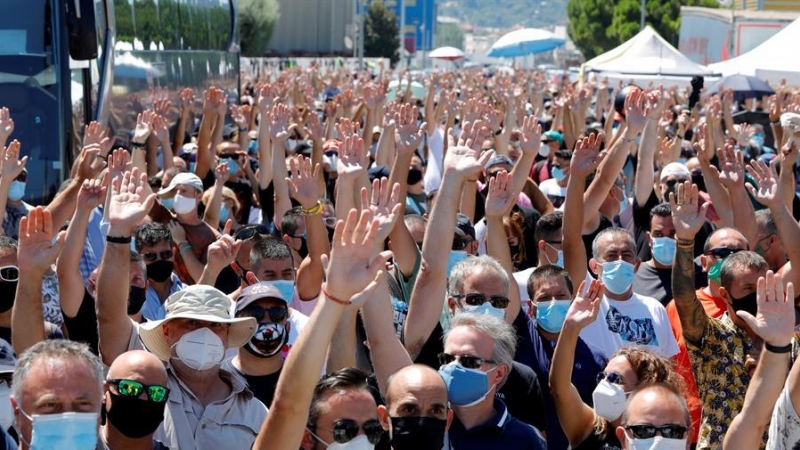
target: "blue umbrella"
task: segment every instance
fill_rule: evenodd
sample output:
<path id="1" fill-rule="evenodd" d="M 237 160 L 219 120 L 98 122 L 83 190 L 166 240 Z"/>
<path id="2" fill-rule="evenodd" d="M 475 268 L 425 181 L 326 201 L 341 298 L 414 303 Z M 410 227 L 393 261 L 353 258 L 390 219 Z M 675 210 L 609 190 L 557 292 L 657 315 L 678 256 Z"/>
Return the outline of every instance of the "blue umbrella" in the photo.
<path id="1" fill-rule="evenodd" d="M 526 28 L 510 32 L 503 36 L 493 45 L 488 54 L 491 57 L 515 57 L 541 53 L 552 50 L 564 44 L 566 40 L 556 36 L 552 33 L 541 29 Z"/>
<path id="2" fill-rule="evenodd" d="M 720 94 L 726 90 L 733 90 L 735 100 L 739 102 L 749 98 L 756 98 L 776 93 L 765 81 L 757 77 L 739 74 L 726 76 L 721 78 L 708 89 L 708 92 L 712 94 Z"/>

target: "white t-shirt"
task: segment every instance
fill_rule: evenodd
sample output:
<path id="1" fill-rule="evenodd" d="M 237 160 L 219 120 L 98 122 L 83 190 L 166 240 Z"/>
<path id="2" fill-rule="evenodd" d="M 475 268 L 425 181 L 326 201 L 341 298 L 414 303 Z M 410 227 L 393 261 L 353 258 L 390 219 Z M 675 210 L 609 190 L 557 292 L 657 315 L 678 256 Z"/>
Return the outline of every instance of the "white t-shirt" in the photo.
<path id="1" fill-rule="evenodd" d="M 638 346 L 647 348 L 666 358 L 670 358 L 678 353 L 679 349 L 671 328 L 665 308 L 656 300 L 652 298 L 633 293 L 630 299 L 622 301 L 613 300 L 604 295 L 600 307 L 597 319 L 583 330 L 579 336 L 609 359 L 619 348 L 630 346 Z"/>
<path id="2" fill-rule="evenodd" d="M 427 166 L 423 180 L 423 185 L 425 192 L 429 193 L 434 190 L 438 189 L 441 183 L 442 177 L 444 150 L 444 133 L 441 126 L 436 126 L 434 132 L 427 138 L 429 154 L 428 155 Z"/>
<path id="3" fill-rule="evenodd" d="M 542 182 L 539 186 L 540 191 L 553 203 L 558 205 L 556 208 L 563 211 L 563 203 L 566 196 L 567 188 L 559 186 L 556 179 L 551 178 Z M 556 201 L 560 198 L 560 202 Z"/>
<path id="4" fill-rule="evenodd" d="M 785 450 L 797 448 L 800 441 L 800 418 L 794 408 L 788 387 L 784 387 L 777 402 L 774 407 L 768 432 L 767 450 Z"/>

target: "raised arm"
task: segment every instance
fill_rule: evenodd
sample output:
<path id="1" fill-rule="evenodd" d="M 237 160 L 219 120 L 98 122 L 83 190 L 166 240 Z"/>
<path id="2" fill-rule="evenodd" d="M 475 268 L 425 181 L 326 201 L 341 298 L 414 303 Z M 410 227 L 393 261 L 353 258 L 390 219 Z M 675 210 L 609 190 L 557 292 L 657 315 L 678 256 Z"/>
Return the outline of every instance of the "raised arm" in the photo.
<path id="1" fill-rule="evenodd" d="M 203 179 L 212 167 L 212 160 L 213 148 L 211 143 L 212 139 L 212 135 L 217 121 L 217 112 L 221 103 L 224 101 L 222 91 L 212 86 L 206 92 L 203 107 L 203 115 L 201 119 L 198 137 L 197 159 L 195 164 L 194 173 Z"/>
<path id="2" fill-rule="evenodd" d="M 428 230 L 436 230 L 436 233 L 426 233 L 422 253 L 422 260 L 418 277 L 411 296 L 404 333 L 404 343 L 413 359 L 417 356 L 433 330 L 441 312 L 445 298 L 447 279 L 446 268 L 456 224 L 456 214 L 461 191 L 465 181 L 483 170 L 485 164 L 493 154 L 493 150 L 481 154 L 480 146 L 487 133 L 484 123 L 480 122 L 473 124 L 466 122 L 458 146 L 451 148 L 444 160 L 444 173 L 438 196 L 429 218 Z"/>
<path id="3" fill-rule="evenodd" d="M 700 207 L 697 185 L 687 181 L 683 184 L 679 184 L 677 198 L 674 192 L 669 194 L 669 200 L 674 224 L 676 231 L 676 253 L 672 273 L 672 287 L 674 300 L 680 319 L 684 337 L 686 341 L 697 344 L 701 341 L 709 319 L 696 295 L 695 287 L 694 254 L 695 236 L 704 223 L 709 203 L 705 203 Z"/>
<path id="4" fill-rule="evenodd" d="M 209 202 L 206 206 L 203 216 L 203 221 L 214 229 L 219 229 L 220 212 L 222 204 L 222 194 L 224 185 L 228 180 L 230 176 L 229 169 L 227 164 L 218 164 L 214 171 L 215 175 L 214 185 L 212 187 L 211 196 Z"/>
<path id="5" fill-rule="evenodd" d="M 10 110 L 6 107 L 2 107 L 0 110 L 0 148 L 5 147 L 7 143 L 8 139 L 14 130 L 14 122 L 10 115 Z"/>
<path id="6" fill-rule="evenodd" d="M 273 107 L 269 120 L 270 135 L 272 140 L 272 164 L 273 172 L 280 175 L 272 178 L 275 195 L 274 201 L 275 205 L 275 214 L 274 221 L 279 225 L 286 212 L 291 209 L 291 202 L 289 196 L 288 186 L 283 175 L 288 173 L 286 165 L 284 144 L 289 134 L 289 125 L 290 113 L 288 108 L 282 104 L 278 104 Z"/>
<path id="7" fill-rule="evenodd" d="M 60 232 L 55 243 L 51 240 L 55 232 L 51 214 L 40 206 L 29 212 L 28 216 L 21 219 L 17 255 L 17 265 L 19 269 L 19 279 L 12 314 L 12 345 L 18 355 L 37 343 L 45 339 L 44 317 L 42 303 L 42 286 L 44 275 L 52 266 L 64 244 L 65 232 Z"/>
<path id="8" fill-rule="evenodd" d="M 523 120 L 519 141 L 522 154 L 510 173 L 511 177 L 511 189 L 518 193 L 523 190 L 529 178 L 530 171 L 541 144 L 541 127 L 534 116 L 525 116 Z"/>
<path id="9" fill-rule="evenodd" d="M 700 166 L 706 190 L 711 198 L 712 205 L 715 205 L 715 210 L 720 219 L 720 226 L 730 227 L 734 227 L 734 219 L 730 196 L 727 190 L 720 181 L 720 175 L 718 170 L 712 166 L 706 152 L 705 147 L 709 142 L 706 131 L 706 123 L 699 126 L 698 134 L 699 140 L 693 144 Z"/>
<path id="10" fill-rule="evenodd" d="M 755 212 L 745 187 L 744 178 L 745 165 L 742 151 L 734 151 L 733 147 L 729 145 L 725 145 L 724 149 L 717 151 L 720 166 L 719 173 L 720 182 L 726 187 L 729 193 L 731 203 L 736 206 L 733 210 L 734 224 L 744 235 L 748 242 L 757 242 L 758 238 L 758 228 L 755 218 Z"/>
<path id="11" fill-rule="evenodd" d="M 634 199 L 641 208 L 646 204 L 653 190 L 655 178 L 654 173 L 654 158 L 656 151 L 659 147 L 658 138 L 658 122 L 661 114 L 666 103 L 663 97 L 663 91 L 659 90 L 646 93 L 646 101 L 649 111 L 647 117 L 647 122 L 643 130 L 638 153 L 634 190 Z"/>
<path id="12" fill-rule="evenodd" d="M 242 244 L 242 240 L 235 240 L 231 234 L 232 221 L 227 219 L 223 232 L 218 239 L 210 244 L 207 250 L 207 261 L 202 273 L 197 280 L 197 284 L 201 284 L 214 286 L 219 274 L 224 268 L 229 266 L 236 258 Z"/>
<path id="13" fill-rule="evenodd" d="M 345 223 L 339 222 L 335 229 L 330 260 L 324 258 L 327 264 L 326 279 L 320 301 L 310 318 L 305 332 L 301 334 L 284 364 L 269 414 L 253 446 L 254 450 L 299 448 L 308 419 L 312 396 L 325 360 L 326 351 L 347 305 L 358 308 L 373 294 L 389 254 L 385 252 L 370 262 L 369 257 L 378 232 L 376 223 L 370 223 L 369 211 L 362 212 L 359 220 L 357 210 L 351 210 Z"/>
<path id="14" fill-rule="evenodd" d="M 194 93 L 191 88 L 186 88 L 181 91 L 180 95 L 181 105 L 178 120 L 176 126 L 175 133 L 173 137 L 173 145 L 172 149 L 174 154 L 179 154 L 182 147 L 185 142 L 186 127 L 191 117 L 191 112 L 195 102 Z"/>
<path id="15" fill-rule="evenodd" d="M 499 171 L 494 178 L 489 180 L 489 190 L 486 200 L 485 208 L 487 225 L 487 254 L 497 260 L 504 269 L 509 280 L 513 280 L 513 267 L 508 240 L 503 223 L 503 219 L 511 209 L 519 193 L 518 191 L 513 191 L 510 186 L 510 175 L 504 171 Z M 510 301 L 505 310 L 505 318 L 508 323 L 513 323 L 520 310 L 520 294 L 518 284 L 512 281 L 509 285 L 508 297 Z"/>
<path id="16" fill-rule="evenodd" d="M 339 134 L 342 139 L 342 145 L 339 150 L 339 160 L 337 167 L 336 212 L 339 220 L 344 220 L 350 209 L 356 208 L 358 191 L 357 186 L 366 171 L 364 163 L 366 150 L 362 139 L 358 136 L 357 129 L 349 120 L 344 119 L 337 127 Z"/>
<path id="17" fill-rule="evenodd" d="M 764 348 L 752 379 L 749 384 L 742 409 L 732 422 L 725 436 L 724 443 L 724 450 L 747 450 L 757 448 L 761 445 L 764 433 L 770 422 L 774 407 L 784 387 L 791 362 L 791 352 L 776 353 Z M 781 275 L 768 271 L 766 276 L 758 279 L 757 290 L 758 314 L 754 317 L 746 311 L 738 311 L 737 315 L 748 324 L 749 328 L 768 345 L 775 347 L 791 347 L 794 324 L 794 288 L 792 283 L 787 283 L 785 296 Z M 795 386 L 791 383 L 786 386 L 791 390 L 796 390 Z"/>
<path id="18" fill-rule="evenodd" d="M 24 168 L 28 160 L 27 156 L 20 158 L 20 150 L 21 146 L 19 141 L 15 139 L 6 147 L 0 145 L 0 211 L 5 211 L 7 203 L 8 193 L 13 181 L 17 178 Z M 0 117 L 2 117 L 2 110 L 0 110 Z M 0 226 L 0 235 L 2 235 L 2 230 Z"/>
<path id="19" fill-rule="evenodd" d="M 273 174 L 272 167 L 272 154 L 270 128 L 271 117 L 270 113 L 273 101 L 271 88 L 269 85 L 265 85 L 260 88 L 257 109 L 260 113 L 260 117 L 258 133 L 258 140 L 259 176 L 258 181 L 260 189 L 266 189 L 272 181 Z"/>
<path id="20" fill-rule="evenodd" d="M 585 296 L 578 296 L 572 303 L 568 312 L 553 354 L 549 380 L 550 387 L 558 418 L 564 432 L 571 446 L 575 447 L 582 443 L 593 430 L 593 423 L 595 419 L 595 411 L 583 402 L 577 390 L 571 381 L 576 348 L 581 330 L 596 320 L 604 291 L 604 285 L 599 281 L 593 280 L 589 286 Z M 583 281 L 580 285 L 578 292 L 583 292 L 587 282 Z"/>

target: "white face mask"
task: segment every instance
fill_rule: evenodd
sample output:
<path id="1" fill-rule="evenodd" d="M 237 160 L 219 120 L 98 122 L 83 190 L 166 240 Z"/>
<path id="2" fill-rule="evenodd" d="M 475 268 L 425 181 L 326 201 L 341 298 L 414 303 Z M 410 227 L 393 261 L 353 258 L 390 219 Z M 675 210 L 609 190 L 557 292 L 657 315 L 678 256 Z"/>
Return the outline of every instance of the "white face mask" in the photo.
<path id="1" fill-rule="evenodd" d="M 186 197 L 180 194 L 174 196 L 173 208 L 176 214 L 187 214 L 191 212 L 195 209 L 196 205 L 196 199 L 192 197 Z"/>
<path id="2" fill-rule="evenodd" d="M 374 450 L 374 445 L 370 443 L 366 435 L 361 434 L 352 440 L 345 443 L 333 443 L 327 447 L 330 450 Z"/>
<path id="3" fill-rule="evenodd" d="M 175 349 L 176 359 L 180 360 L 185 365 L 195 370 L 201 371 L 208 370 L 221 364 L 225 353 L 225 349 L 221 339 L 212 331 L 208 328 L 200 328 L 182 336 L 175 345 Z"/>
<path id="4" fill-rule="evenodd" d="M 542 157 L 546 157 L 548 156 L 550 152 L 550 148 L 548 144 L 543 142 L 540 144 L 540 148 L 538 154 Z"/>
<path id="5" fill-rule="evenodd" d="M 602 380 L 597 386 L 592 394 L 595 413 L 609 421 L 612 422 L 620 417 L 624 411 L 627 399 L 622 386 L 612 383 L 607 380 Z"/>
<path id="6" fill-rule="evenodd" d="M 2 382 L 0 385 L 0 426 L 6 430 L 11 427 L 14 421 L 14 412 L 10 400 L 11 391 L 8 383 Z"/>
<path id="7" fill-rule="evenodd" d="M 654 436 L 653 438 L 647 439 L 637 439 L 627 438 L 630 450 L 685 450 L 687 447 L 687 443 L 685 439 L 675 439 L 665 438 L 661 436 Z"/>

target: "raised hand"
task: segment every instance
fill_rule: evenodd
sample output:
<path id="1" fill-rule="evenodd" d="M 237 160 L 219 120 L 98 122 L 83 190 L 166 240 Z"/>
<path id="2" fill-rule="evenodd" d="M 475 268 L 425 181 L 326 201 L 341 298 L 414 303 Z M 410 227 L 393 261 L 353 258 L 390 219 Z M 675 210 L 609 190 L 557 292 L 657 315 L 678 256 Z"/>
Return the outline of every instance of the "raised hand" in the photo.
<path id="1" fill-rule="evenodd" d="M 309 134 L 309 139 L 314 140 L 322 140 L 324 137 L 322 124 L 321 123 L 319 117 L 316 113 L 313 113 L 308 116 L 306 125 L 306 129 Z"/>
<path id="2" fill-rule="evenodd" d="M 31 274 L 43 275 L 54 264 L 64 244 L 67 232 L 60 232 L 55 243 L 51 240 L 56 232 L 50 211 L 46 211 L 40 205 L 29 212 L 27 217 L 21 218 L 19 229 L 19 239 L 17 253 L 17 265 L 22 275 Z"/>
<path id="3" fill-rule="evenodd" d="M 81 182 L 86 179 L 92 179 L 97 177 L 107 165 L 106 161 L 100 157 L 103 150 L 100 145 L 93 144 L 82 149 L 75 163 L 76 177 Z"/>
<path id="4" fill-rule="evenodd" d="M 203 107 L 203 115 L 211 118 L 215 116 L 222 100 L 222 91 L 213 86 L 212 86 L 207 89 L 205 93 L 205 97 Z"/>
<path id="5" fill-rule="evenodd" d="M 277 100 L 277 93 L 272 85 L 265 83 L 259 90 L 258 94 L 257 105 L 258 109 L 263 113 L 261 114 L 266 114 L 270 111 L 274 104 Z"/>
<path id="6" fill-rule="evenodd" d="M 171 220 L 167 225 L 170 231 L 173 242 L 178 246 L 184 243 L 188 242 L 186 235 L 186 232 L 182 225 L 176 220 Z"/>
<path id="7" fill-rule="evenodd" d="M 121 178 L 124 173 L 130 171 L 133 167 L 131 163 L 130 155 L 126 149 L 119 148 L 110 153 L 108 159 L 108 166 L 110 175 L 112 180 L 116 178 Z"/>
<path id="8" fill-rule="evenodd" d="M 751 132 L 752 127 L 746 123 L 742 123 L 738 125 L 738 129 L 735 135 L 738 145 L 742 147 L 746 146 L 750 140 Z"/>
<path id="9" fill-rule="evenodd" d="M 705 222 L 706 216 L 710 203 L 706 202 L 700 206 L 699 201 L 698 186 L 686 180 L 684 183 L 678 185 L 677 197 L 673 192 L 669 192 L 669 201 L 671 209 L 671 213 L 676 231 L 676 238 L 681 239 L 692 240 Z"/>
<path id="10" fill-rule="evenodd" d="M 337 172 L 339 177 L 343 177 L 343 181 L 346 179 L 353 179 L 360 175 L 366 168 L 361 164 L 364 156 L 363 139 L 357 136 L 349 136 L 343 140 L 342 145 L 339 150 L 339 162 L 337 165 Z"/>
<path id="11" fill-rule="evenodd" d="M 423 123 L 417 128 L 415 114 L 418 109 L 408 104 L 401 106 L 399 113 L 395 113 L 394 118 L 397 128 L 398 142 L 397 151 L 402 154 L 407 154 L 417 149 L 422 141 L 427 124 Z"/>
<path id="12" fill-rule="evenodd" d="M 632 89 L 625 99 L 625 104 L 624 108 L 627 116 L 625 117 L 628 130 L 641 133 L 647 121 L 644 102 L 646 96 L 642 90 Z"/>
<path id="13" fill-rule="evenodd" d="M 538 152 L 540 148 L 542 131 L 537 119 L 533 116 L 524 116 L 519 142 L 520 148 L 524 153 L 531 152 Z"/>
<path id="14" fill-rule="evenodd" d="M 191 111 L 194 106 L 195 99 L 194 95 L 194 91 L 190 88 L 186 88 L 181 91 L 180 95 L 181 105 L 181 114 L 187 114 Z"/>
<path id="15" fill-rule="evenodd" d="M 10 110 L 6 107 L 2 107 L 4 108 L 0 108 L 0 146 L 4 146 L 8 138 L 14 130 L 14 122 L 10 115 Z"/>
<path id="16" fill-rule="evenodd" d="M 290 118 L 290 113 L 287 107 L 282 104 L 278 104 L 273 107 L 269 119 L 269 129 L 272 140 L 282 144 L 285 142 L 289 135 L 288 130 Z"/>
<path id="17" fill-rule="evenodd" d="M 169 125 L 167 120 L 163 117 L 159 115 L 156 115 L 153 120 L 152 133 L 157 140 L 161 143 L 170 143 L 169 129 Z"/>
<path id="18" fill-rule="evenodd" d="M 137 122 L 133 138 L 133 143 L 144 144 L 152 131 L 153 124 L 156 114 L 151 110 L 146 110 L 137 116 Z"/>
<path id="19" fill-rule="evenodd" d="M 485 122 L 476 122 L 472 124 L 464 123 L 458 145 L 449 149 L 445 157 L 444 164 L 444 172 L 450 172 L 455 174 L 464 179 L 468 179 L 481 173 L 489 159 L 494 155 L 494 151 L 490 150 L 481 154 L 481 144 L 488 134 Z"/>
<path id="20" fill-rule="evenodd" d="M 389 235 L 398 219 L 401 205 L 399 201 L 399 184 L 395 183 L 390 189 L 387 177 L 380 180 L 373 180 L 371 194 L 367 190 L 366 188 L 362 188 L 360 193 L 361 203 L 361 209 L 371 211 L 373 222 L 377 223 L 378 229 L 378 234 L 376 240 L 377 245 L 381 245 Z"/>
<path id="21" fill-rule="evenodd" d="M 229 166 L 226 164 L 218 164 L 214 170 L 215 178 L 215 183 L 219 183 L 219 184 L 223 185 L 230 179 L 230 175 Z"/>
<path id="22" fill-rule="evenodd" d="M 360 136 L 359 125 L 357 122 L 354 122 L 347 118 L 343 118 L 336 126 L 336 130 L 339 135 L 340 140 L 343 140 L 348 137 L 353 136 Z"/>
<path id="23" fill-rule="evenodd" d="M 743 153 L 740 151 L 734 151 L 733 147 L 728 144 L 722 150 L 718 150 L 720 180 L 726 188 L 730 189 L 743 186 L 744 180 L 744 164 Z"/>
<path id="24" fill-rule="evenodd" d="M 169 116 L 170 109 L 171 103 L 168 98 L 168 93 L 167 95 L 166 89 L 159 91 L 158 98 L 154 102 L 153 109 L 156 115 L 166 118 Z"/>
<path id="25" fill-rule="evenodd" d="M 233 121 L 239 129 L 248 129 L 248 119 L 245 115 L 243 110 L 243 106 L 241 107 L 237 105 L 230 105 L 230 113 Z"/>
<path id="26" fill-rule="evenodd" d="M 234 239 L 231 235 L 232 220 L 227 220 L 222 234 L 219 238 L 210 244 L 207 250 L 207 259 L 206 266 L 218 273 L 220 271 L 231 264 L 237 256 L 243 241 Z"/>
<path id="27" fill-rule="evenodd" d="M 502 218 L 515 202 L 516 198 L 511 186 L 511 176 L 504 170 L 500 170 L 495 177 L 489 180 L 489 191 L 486 198 L 485 211 L 486 218 Z"/>
<path id="28" fill-rule="evenodd" d="M 147 173 L 140 173 L 138 168 L 134 168 L 129 172 L 125 172 L 122 177 L 112 180 L 112 188 L 108 214 L 110 226 L 109 235 L 113 233 L 121 233 L 114 236 L 130 236 L 132 231 L 145 217 L 152 207 L 156 199 L 156 194 L 146 195 L 145 187 L 147 183 Z"/>
<path id="29" fill-rule="evenodd" d="M 770 269 L 764 277 L 759 277 L 757 284 L 757 298 L 758 310 L 755 318 L 751 313 L 739 310 L 735 313 L 746 322 L 750 329 L 766 342 L 773 346 L 782 347 L 792 344 L 794 325 L 794 288 L 793 283 L 787 283 L 784 295 L 784 287 L 780 273 L 774 273 Z"/>
<path id="30" fill-rule="evenodd" d="M 77 210 L 82 212 L 87 213 L 94 209 L 105 200 L 107 187 L 109 176 L 107 172 L 103 179 L 86 179 L 83 183 L 77 197 Z"/>
<path id="31" fill-rule="evenodd" d="M 285 179 L 290 189 L 290 195 L 298 201 L 304 209 L 311 209 L 317 202 L 321 195 L 318 189 L 318 178 L 320 169 L 320 165 L 316 164 L 312 172 L 312 162 L 310 158 L 306 158 L 300 154 L 290 159 L 290 169 L 291 177 Z"/>
<path id="32" fill-rule="evenodd" d="M 1 160 L 0 161 L 0 176 L 3 182 L 10 183 L 18 177 L 25 167 L 28 157 L 26 156 L 21 159 L 19 158 L 21 145 L 18 140 L 14 139 L 8 147 L 3 147 L 0 153 Z"/>
<path id="33" fill-rule="evenodd" d="M 604 294 L 604 286 L 602 282 L 598 280 L 592 280 L 585 295 L 576 297 L 570 306 L 565 319 L 564 325 L 564 329 L 570 329 L 578 331 L 593 323 L 597 319 L 600 303 Z M 583 281 L 580 286 L 577 292 L 583 292 L 587 281 Z"/>
<path id="34" fill-rule="evenodd" d="M 780 184 L 778 181 L 778 175 L 774 166 L 767 165 L 763 160 L 754 160 L 747 168 L 747 170 L 755 180 L 758 186 L 757 190 L 750 182 L 744 184 L 752 196 L 760 203 L 768 207 L 773 207 L 781 203 L 781 197 Z"/>
<path id="35" fill-rule="evenodd" d="M 588 137 L 584 138 L 577 141 L 575 150 L 570 161 L 570 175 L 579 178 L 585 178 L 595 171 L 608 152 L 600 150 L 604 137 L 602 133 L 596 135 L 593 133 Z"/>

